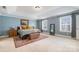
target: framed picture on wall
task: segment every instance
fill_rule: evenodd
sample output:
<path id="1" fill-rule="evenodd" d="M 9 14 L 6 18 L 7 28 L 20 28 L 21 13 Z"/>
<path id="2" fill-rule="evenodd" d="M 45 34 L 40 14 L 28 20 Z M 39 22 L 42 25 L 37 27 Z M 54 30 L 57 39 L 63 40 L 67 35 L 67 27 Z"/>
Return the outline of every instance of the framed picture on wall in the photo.
<path id="1" fill-rule="evenodd" d="M 21 25 L 29 25 L 29 21 L 25 19 L 21 19 Z"/>

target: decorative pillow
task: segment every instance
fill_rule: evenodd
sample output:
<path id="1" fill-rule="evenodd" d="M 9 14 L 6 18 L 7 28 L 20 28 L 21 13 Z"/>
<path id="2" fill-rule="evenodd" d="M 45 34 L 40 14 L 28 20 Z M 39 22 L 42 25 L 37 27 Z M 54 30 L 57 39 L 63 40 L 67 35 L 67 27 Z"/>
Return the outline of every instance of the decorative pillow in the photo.
<path id="1" fill-rule="evenodd" d="M 21 27 L 22 29 L 26 29 L 26 25 L 22 25 Z"/>
<path id="2" fill-rule="evenodd" d="M 30 26 L 29 25 L 28 29 L 32 29 L 34 27 Z"/>

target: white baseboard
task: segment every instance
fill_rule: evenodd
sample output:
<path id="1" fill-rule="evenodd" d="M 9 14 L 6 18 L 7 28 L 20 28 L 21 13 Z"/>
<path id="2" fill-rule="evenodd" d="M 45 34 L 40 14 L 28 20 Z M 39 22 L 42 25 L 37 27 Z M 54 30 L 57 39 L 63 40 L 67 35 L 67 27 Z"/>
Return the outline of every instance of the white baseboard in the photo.
<path id="1" fill-rule="evenodd" d="M 6 38 L 10 36 L 7 35 L 2 35 L 4 36 L 0 36 L 0 38 Z"/>
<path id="2" fill-rule="evenodd" d="M 58 34 L 54 34 L 57 36 L 67 38 L 73 38 L 70 36 L 62 35 Z"/>

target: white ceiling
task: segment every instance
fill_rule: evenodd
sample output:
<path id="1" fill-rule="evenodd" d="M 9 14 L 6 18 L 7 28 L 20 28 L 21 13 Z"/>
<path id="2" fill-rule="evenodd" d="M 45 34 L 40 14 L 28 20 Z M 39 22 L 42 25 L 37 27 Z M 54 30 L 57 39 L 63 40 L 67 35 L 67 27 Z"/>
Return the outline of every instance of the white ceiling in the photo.
<path id="1" fill-rule="evenodd" d="M 33 20 L 46 18 L 50 16 L 54 16 L 62 14 L 71 12 L 75 10 L 78 10 L 79 8 L 78 6 L 40 6 L 40 8 L 39 9 L 35 9 L 34 6 L 6 6 L 6 9 L 3 9 L 1 5 L 0 8 L 0 15 L 8 16 L 22 18 L 26 18 L 30 20 Z"/>

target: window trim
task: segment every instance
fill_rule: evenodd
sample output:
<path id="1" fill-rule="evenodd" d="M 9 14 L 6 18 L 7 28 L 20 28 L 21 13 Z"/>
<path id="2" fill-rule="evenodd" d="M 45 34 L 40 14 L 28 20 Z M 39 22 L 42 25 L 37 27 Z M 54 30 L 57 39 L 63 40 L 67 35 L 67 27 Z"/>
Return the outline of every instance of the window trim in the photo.
<path id="1" fill-rule="evenodd" d="M 65 16 L 60 17 L 59 21 L 60 19 L 60 31 L 63 32 L 71 32 L 72 30 L 72 16 L 70 15 Z M 70 24 L 62 24 L 62 20 L 64 19 L 61 18 L 66 17 L 68 17 L 66 16 L 70 17 Z M 64 30 L 62 30 L 62 25 L 66 25 L 64 26 L 69 25 L 70 25 L 70 31 Z"/>
<path id="2" fill-rule="evenodd" d="M 44 20 L 42 20 L 42 28 L 43 31 L 47 31 L 48 30 L 47 26 L 48 28 L 47 23 L 48 25 L 48 20 L 46 19 Z M 44 25 L 46 28 L 43 27 Z M 45 22 L 45 25 L 44 24 Z"/>

